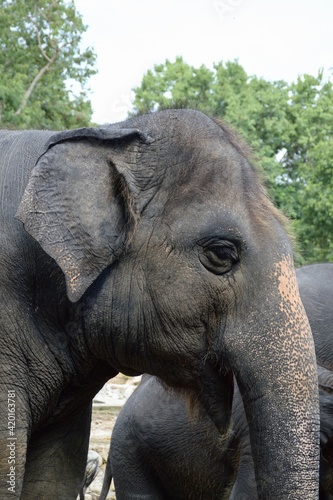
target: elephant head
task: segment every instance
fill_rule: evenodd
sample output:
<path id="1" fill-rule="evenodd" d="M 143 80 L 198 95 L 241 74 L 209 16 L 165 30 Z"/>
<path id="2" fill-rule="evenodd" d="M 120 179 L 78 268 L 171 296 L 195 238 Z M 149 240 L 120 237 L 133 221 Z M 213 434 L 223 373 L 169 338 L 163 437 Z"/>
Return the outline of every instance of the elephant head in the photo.
<path id="1" fill-rule="evenodd" d="M 170 110 L 133 118 L 122 123 L 97 129 L 83 129 L 54 134 L 34 168 L 17 214 L 27 230 L 61 268 L 66 280 L 67 291 L 84 337 L 82 341 L 92 356 L 107 361 L 117 370 L 130 374 L 146 372 L 157 375 L 170 385 L 184 389 L 198 398 L 221 431 L 225 430 L 229 420 L 232 390 L 232 371 L 237 378 L 248 418 L 259 492 L 262 498 L 317 498 L 319 420 L 316 369 L 311 332 L 299 297 L 293 265 L 292 252 L 282 217 L 267 199 L 257 171 L 248 160 L 246 151 L 226 126 L 196 111 Z"/>

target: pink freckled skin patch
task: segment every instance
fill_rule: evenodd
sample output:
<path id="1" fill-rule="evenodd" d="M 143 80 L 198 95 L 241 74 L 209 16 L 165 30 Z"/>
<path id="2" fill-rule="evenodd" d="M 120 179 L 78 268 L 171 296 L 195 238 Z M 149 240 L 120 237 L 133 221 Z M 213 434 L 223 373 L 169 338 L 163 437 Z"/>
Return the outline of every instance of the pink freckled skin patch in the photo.
<path id="1" fill-rule="evenodd" d="M 310 369 L 312 357 L 310 351 L 315 348 L 312 341 L 303 337 L 303 332 L 309 330 L 310 328 L 304 308 L 300 298 L 298 286 L 292 261 L 290 257 L 284 257 L 281 261 L 276 264 L 276 270 L 275 275 L 279 281 L 278 290 L 282 300 L 279 305 L 280 312 L 284 314 L 286 318 L 286 326 L 290 333 L 289 342 L 290 342 L 289 351 L 297 356 L 297 351 L 299 351 L 300 361 Z M 305 388 L 306 384 L 306 380 L 299 380 L 299 383 Z M 301 378 L 301 372 L 299 369 L 297 377 Z M 297 383 L 295 378 L 295 384 Z"/>

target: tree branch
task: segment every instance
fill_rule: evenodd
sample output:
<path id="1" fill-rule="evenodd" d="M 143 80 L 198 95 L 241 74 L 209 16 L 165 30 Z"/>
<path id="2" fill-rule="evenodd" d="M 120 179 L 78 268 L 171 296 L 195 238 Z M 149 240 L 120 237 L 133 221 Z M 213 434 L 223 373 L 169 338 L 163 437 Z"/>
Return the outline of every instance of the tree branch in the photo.
<path id="1" fill-rule="evenodd" d="M 43 48 L 39 29 L 38 25 L 33 16 L 29 19 L 35 28 L 37 36 L 37 41 L 38 47 L 43 57 L 47 62 L 45 66 L 42 67 L 38 73 L 34 78 L 29 87 L 25 93 L 23 98 L 18 108 L 14 114 L 19 116 L 27 104 L 27 103 L 35 87 L 40 80 L 43 76 L 50 68 L 56 59 L 66 43 L 59 47 L 57 46 L 54 47 L 55 51 L 51 59 L 47 54 Z M 48 22 L 50 21 L 46 18 L 40 10 L 40 15 Z M 35 9 L 35 17 L 37 17 L 37 9 Z"/>
<path id="2" fill-rule="evenodd" d="M 52 57 L 49 57 L 43 48 L 41 39 L 40 32 L 37 22 L 35 22 L 32 16 L 31 21 L 34 26 L 36 30 L 38 47 L 43 57 L 47 62 L 45 66 L 42 67 L 31 83 L 28 89 L 25 93 L 23 98 L 18 108 L 14 114 L 19 116 L 27 104 L 27 103 L 35 87 L 46 71 L 48 71 L 62 50 L 69 43 L 65 43 L 59 47 L 55 43 L 54 49 L 54 53 Z M 48 20 L 41 11 L 40 13 L 48 22 Z M 52 44 L 52 40 L 51 38 L 51 46 Z"/>
<path id="3" fill-rule="evenodd" d="M 40 34 L 39 30 L 37 25 L 35 25 L 37 33 L 38 46 L 44 58 L 49 62 L 50 62 L 50 58 L 49 57 L 44 50 L 42 46 Z"/>
<path id="4" fill-rule="evenodd" d="M 38 73 L 33 80 L 28 89 L 25 93 L 19 107 L 15 113 L 15 115 L 19 115 L 25 107 L 29 98 L 31 95 L 35 87 L 38 82 L 42 77 L 46 71 L 48 71 L 50 67 L 56 59 L 59 53 L 59 49 L 57 52 L 55 52 L 51 59 L 49 59 L 47 63 Z"/>
<path id="5" fill-rule="evenodd" d="M 50 62 L 50 58 L 49 57 L 44 50 L 42 46 L 42 44 L 39 27 L 37 22 L 38 16 L 38 12 L 39 12 L 40 16 L 44 18 L 48 23 L 49 21 L 43 13 L 44 12 L 38 10 L 36 6 L 35 5 L 34 13 L 35 14 L 30 16 L 30 20 L 32 24 L 35 28 L 37 36 L 38 47 L 40 50 L 43 57 L 49 62 Z"/>

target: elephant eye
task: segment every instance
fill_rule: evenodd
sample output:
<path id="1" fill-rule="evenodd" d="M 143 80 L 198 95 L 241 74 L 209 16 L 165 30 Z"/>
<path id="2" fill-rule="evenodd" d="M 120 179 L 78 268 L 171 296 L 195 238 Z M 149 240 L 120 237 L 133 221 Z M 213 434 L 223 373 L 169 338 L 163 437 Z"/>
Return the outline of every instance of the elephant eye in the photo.
<path id="1" fill-rule="evenodd" d="M 215 274 L 220 275 L 224 274 L 230 271 L 235 264 L 239 261 L 239 253 L 237 248 L 233 242 L 225 240 L 220 240 L 218 241 L 210 242 L 203 246 L 199 254 L 199 258 L 201 262 L 206 268 L 206 269 Z"/>

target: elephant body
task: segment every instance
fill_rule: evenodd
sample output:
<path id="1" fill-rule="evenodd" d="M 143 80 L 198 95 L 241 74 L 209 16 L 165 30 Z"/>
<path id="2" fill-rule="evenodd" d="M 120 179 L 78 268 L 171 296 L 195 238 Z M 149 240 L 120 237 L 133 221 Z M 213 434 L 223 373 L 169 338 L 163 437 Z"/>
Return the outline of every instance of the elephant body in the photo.
<path id="1" fill-rule="evenodd" d="M 273 490 L 279 500 L 301 491 L 303 499 L 317 498 L 319 414 L 314 348 L 309 325 L 298 294 L 291 249 L 282 217 L 269 201 L 243 146 L 226 126 L 201 113 L 189 110 L 173 110 L 136 117 L 115 125 L 58 132 L 40 131 L 0 132 L 0 298 L 2 306 L 0 317 L 0 415 L 15 413 L 15 429 L 11 420 L 0 419 L 0 470 L 4 478 L 9 472 L 14 479 L 0 483 L 0 499 L 75 499 L 84 476 L 91 416 L 91 400 L 104 383 L 120 371 L 129 375 L 147 373 L 160 377 L 165 383 L 185 393 L 193 406 L 203 406 L 220 432 L 225 433 L 230 424 L 234 373 L 248 417 L 253 418 L 249 428 L 259 489 L 264 497 Z M 8 464 L 8 438 L 13 439 L 14 463 Z M 289 447 L 290 435 L 297 436 L 298 446 Z M 271 401 L 272 386 L 278 389 L 278 397 Z M 290 378 L 281 377 L 280 372 L 289 372 Z"/>
<path id="2" fill-rule="evenodd" d="M 241 397 L 236 385 L 232 411 L 232 431 L 223 438 L 218 432 L 209 417 L 203 413 L 191 415 L 186 400 L 167 387 L 156 377 L 144 376 L 140 385 L 125 404 L 117 420 L 113 430 L 107 467 L 100 500 L 105 500 L 113 474 L 118 500 L 134 497 L 138 498 L 183 499 L 207 499 L 258 500 L 248 426 Z M 296 271 L 300 292 L 314 336 L 318 362 L 324 363 L 332 370 L 333 356 L 333 264 L 319 264 L 302 267 Z M 321 431 L 320 486 L 320 500 L 333 499 L 333 372 L 318 365 L 318 375 Z"/>
<path id="3" fill-rule="evenodd" d="M 328 369 L 333 371 L 333 284 L 333 263 L 327 263 L 325 264 L 315 264 L 302 267 L 296 270 L 301 298 L 308 316 L 314 340 L 317 360 L 320 365 Z"/>
<path id="4" fill-rule="evenodd" d="M 236 385 L 232 410 L 232 428 L 224 435 L 220 434 L 208 416 L 202 412 L 191 412 L 187 401 L 165 385 L 156 377 L 144 375 L 140 384 L 124 405 L 115 423 L 112 434 L 108 461 L 100 500 L 105 500 L 109 489 L 112 475 L 114 480 L 117 500 L 124 500 L 129 498 L 162 500 L 209 499 L 214 500 L 229 499 L 237 474 L 239 460 L 242 455 L 251 456 L 250 439 L 242 399 Z"/>

